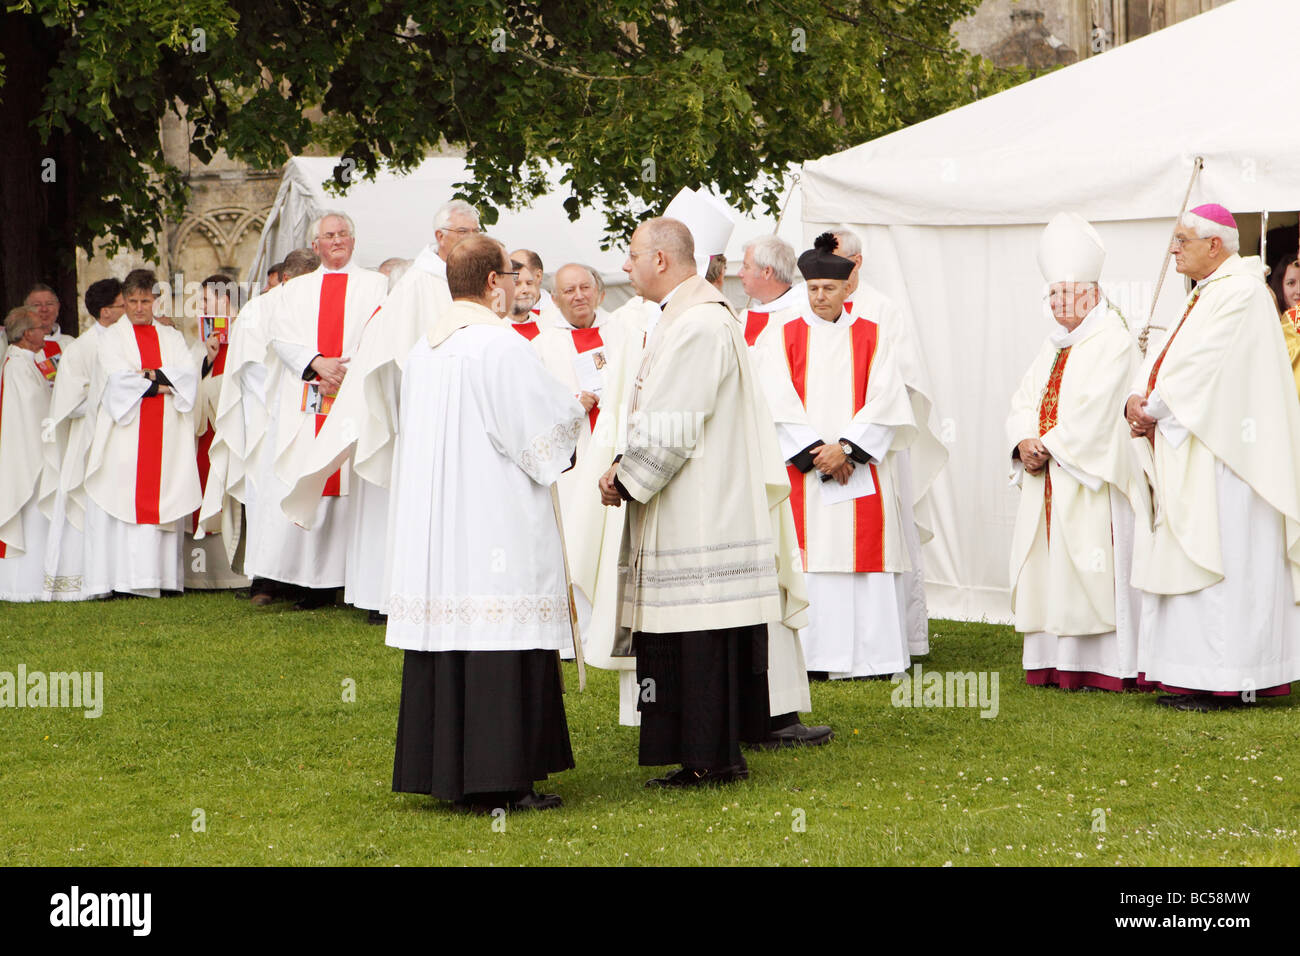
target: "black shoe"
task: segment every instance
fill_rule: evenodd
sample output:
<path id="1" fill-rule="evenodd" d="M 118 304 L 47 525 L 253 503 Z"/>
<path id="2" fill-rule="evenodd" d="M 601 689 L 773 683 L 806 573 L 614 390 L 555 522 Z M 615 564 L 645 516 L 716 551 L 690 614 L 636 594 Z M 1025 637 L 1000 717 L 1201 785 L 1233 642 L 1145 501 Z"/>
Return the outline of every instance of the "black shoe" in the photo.
<path id="1" fill-rule="evenodd" d="M 368 614 L 367 623 L 371 625 L 386 625 L 388 619 L 387 616 L 375 610 L 371 610 Z"/>
<path id="2" fill-rule="evenodd" d="M 820 682 L 829 681 L 829 675 L 827 671 L 808 671 L 807 675 L 809 682 Z"/>
<path id="3" fill-rule="evenodd" d="M 734 765 L 716 769 L 690 768 L 684 767 L 672 774 L 661 778 L 653 778 L 645 783 L 646 788 L 661 788 L 668 789 L 712 786 L 744 780 L 749 777 L 749 769 L 743 765 Z"/>
<path id="4" fill-rule="evenodd" d="M 1248 705 L 1237 695 L 1228 697 L 1211 695 L 1194 694 L 1181 696 L 1171 705 L 1175 710 L 1205 713 L 1235 709 Z"/>
<path id="5" fill-rule="evenodd" d="M 1171 694 L 1158 696 L 1156 700 L 1157 705 L 1173 708 L 1184 695 L 1178 695 Z"/>
<path id="6" fill-rule="evenodd" d="M 302 599 L 293 605 L 295 610 L 312 610 L 335 605 L 337 589 L 329 588 L 323 589 L 307 589 Z"/>
<path id="7" fill-rule="evenodd" d="M 563 803 L 562 798 L 557 794 L 543 794 L 533 790 L 516 800 L 510 803 L 508 809 L 512 811 L 523 810 L 547 810 L 561 807 Z"/>
<path id="8" fill-rule="evenodd" d="M 834 736 L 832 728 L 824 725 L 810 727 L 797 723 L 771 732 L 767 738 L 753 745 L 761 749 L 772 750 L 800 746 L 818 746 L 828 743 Z"/>
<path id="9" fill-rule="evenodd" d="M 893 674 L 880 674 L 878 675 L 870 675 L 856 676 L 851 679 L 857 681 L 888 681 L 892 680 Z"/>
<path id="10" fill-rule="evenodd" d="M 483 793 L 469 794 L 453 803 L 455 808 L 481 815 L 489 815 L 500 809 L 509 811 L 528 810 L 546 810 L 562 807 L 562 798 L 556 794 L 540 794 L 535 790 L 506 793 Z"/>

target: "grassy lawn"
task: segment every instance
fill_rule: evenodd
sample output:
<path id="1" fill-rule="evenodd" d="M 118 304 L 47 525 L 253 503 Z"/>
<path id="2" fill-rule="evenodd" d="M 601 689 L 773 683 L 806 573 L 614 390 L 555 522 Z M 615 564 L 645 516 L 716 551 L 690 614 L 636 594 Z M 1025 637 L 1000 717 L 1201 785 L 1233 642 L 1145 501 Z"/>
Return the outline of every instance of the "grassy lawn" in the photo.
<path id="1" fill-rule="evenodd" d="M 567 707 L 577 767 L 542 787 L 565 797 L 562 810 L 494 819 L 458 814 L 435 800 L 390 791 L 401 657 L 356 610 L 293 612 L 284 604 L 257 610 L 230 593 L 73 605 L 0 605 L 0 671 L 103 671 L 105 707 L 97 720 L 70 709 L 0 709 L 0 865 L 423 865 L 618 864 L 1223 865 L 1300 863 L 1300 707 L 1286 698 L 1243 711 L 1204 715 L 1166 711 L 1147 695 L 1068 693 L 1024 685 L 1017 636 L 1007 627 L 934 621 L 926 670 L 1000 672 L 998 716 L 984 720 L 975 708 L 895 708 L 890 682 L 815 684 L 813 722 L 833 724 L 838 738 L 826 748 L 750 755 L 751 780 L 714 791 L 664 793 L 642 788 L 654 770 L 636 765 L 636 730 L 617 726 L 614 675 L 593 670 L 584 695 L 569 664 Z"/>

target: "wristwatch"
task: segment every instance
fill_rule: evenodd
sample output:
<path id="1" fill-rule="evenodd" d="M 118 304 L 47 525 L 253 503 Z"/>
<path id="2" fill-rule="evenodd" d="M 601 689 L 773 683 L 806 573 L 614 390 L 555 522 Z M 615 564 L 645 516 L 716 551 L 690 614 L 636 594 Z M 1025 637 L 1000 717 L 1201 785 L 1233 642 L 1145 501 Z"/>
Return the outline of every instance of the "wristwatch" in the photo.
<path id="1" fill-rule="evenodd" d="M 854 448 L 852 444 L 846 440 L 841 440 L 840 447 L 844 455 L 849 458 L 853 457 Z"/>

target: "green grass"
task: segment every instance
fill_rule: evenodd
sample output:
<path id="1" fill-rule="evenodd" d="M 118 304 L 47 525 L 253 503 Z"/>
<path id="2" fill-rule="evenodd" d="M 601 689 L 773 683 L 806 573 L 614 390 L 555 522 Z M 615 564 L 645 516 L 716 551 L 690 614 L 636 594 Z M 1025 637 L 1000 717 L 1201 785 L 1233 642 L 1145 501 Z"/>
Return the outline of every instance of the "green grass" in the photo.
<path id="1" fill-rule="evenodd" d="M 1024 685 L 1017 636 L 1007 627 L 934 621 L 927 670 L 999 671 L 1001 709 L 993 720 L 967 708 L 896 709 L 888 682 L 815 684 L 813 721 L 833 724 L 838 739 L 821 749 L 750 754 L 751 780 L 719 790 L 665 793 L 642 788 L 655 771 L 636 765 L 636 729 L 617 726 L 615 676 L 594 670 L 582 695 L 569 664 L 566 704 L 577 767 L 544 785 L 566 799 L 558 812 L 512 814 L 498 833 L 491 818 L 463 815 L 432 799 L 390 791 L 401 657 L 356 610 L 292 612 L 284 604 L 256 610 L 231 593 L 73 605 L 0 605 L 0 671 L 103 671 L 105 710 L 98 720 L 60 709 L 0 709 L 0 865 L 423 865 L 620 864 L 1223 865 L 1300 863 L 1300 707 L 1283 698 L 1244 712 L 1198 715 L 1157 709 L 1152 696 L 1068 693 Z M 346 679 L 355 681 L 355 703 L 343 700 Z M 194 832 L 195 810 L 202 810 L 207 829 Z M 1093 832 L 1098 809 L 1104 810 L 1105 832 Z"/>

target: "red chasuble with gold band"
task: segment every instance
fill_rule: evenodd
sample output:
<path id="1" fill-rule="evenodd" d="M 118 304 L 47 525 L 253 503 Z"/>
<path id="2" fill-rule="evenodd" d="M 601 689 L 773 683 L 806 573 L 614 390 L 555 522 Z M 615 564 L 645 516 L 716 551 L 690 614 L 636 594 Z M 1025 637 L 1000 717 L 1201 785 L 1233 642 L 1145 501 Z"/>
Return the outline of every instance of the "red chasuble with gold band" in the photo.
<path id="1" fill-rule="evenodd" d="M 868 464 L 875 494 L 852 499 L 853 572 L 880 572 L 885 570 L 884 518 L 880 480 L 876 464 Z M 855 415 L 864 407 L 878 342 L 878 327 L 868 320 L 859 319 L 851 324 L 849 340 L 851 349 L 852 380 L 844 386 L 852 389 L 852 411 Z M 811 328 L 800 318 L 785 324 L 782 331 L 787 366 L 795 391 L 804 407 L 808 406 L 809 345 Z M 805 475 L 792 465 L 787 465 L 792 489 L 791 498 L 800 550 L 807 555 L 807 495 Z M 840 436 L 831 436 L 825 440 L 834 441 Z"/>

